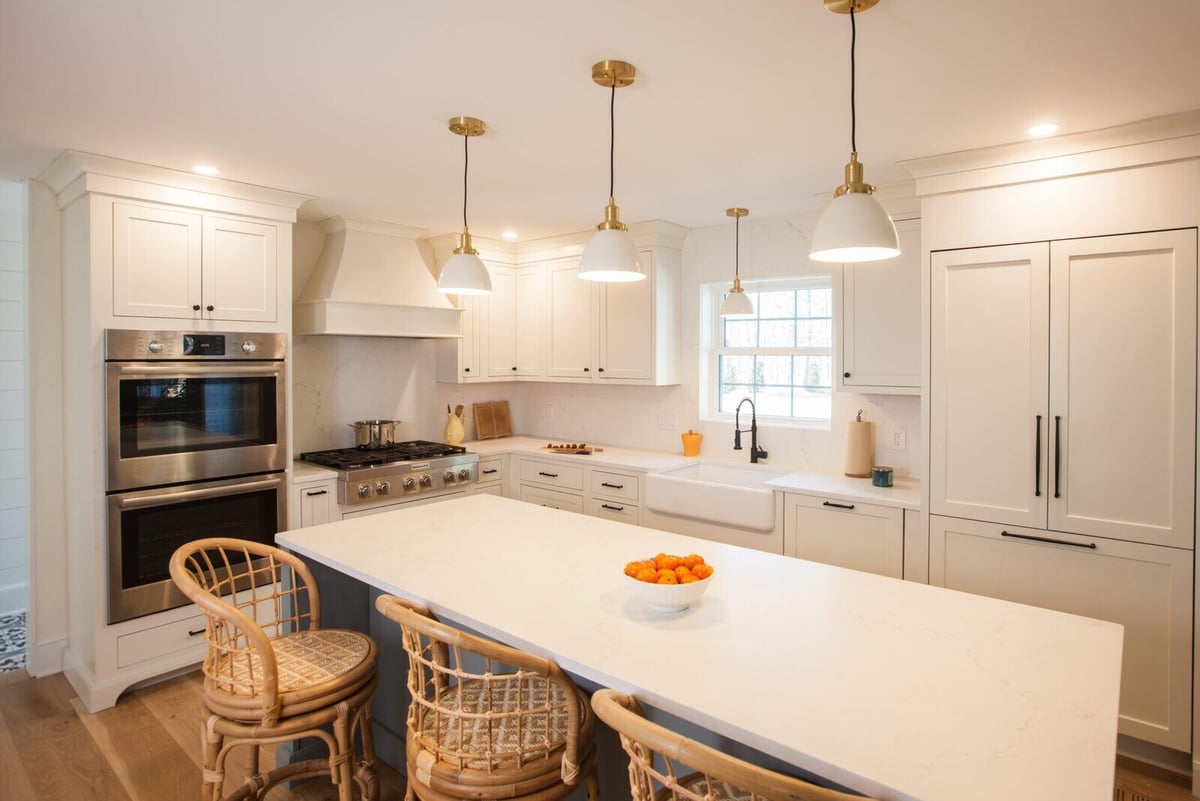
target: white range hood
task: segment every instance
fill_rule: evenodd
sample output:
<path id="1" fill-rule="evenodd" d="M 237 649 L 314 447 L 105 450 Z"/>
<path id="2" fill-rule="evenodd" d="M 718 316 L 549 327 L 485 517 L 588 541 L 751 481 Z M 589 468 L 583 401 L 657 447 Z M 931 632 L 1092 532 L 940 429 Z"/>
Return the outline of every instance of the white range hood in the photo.
<path id="1" fill-rule="evenodd" d="M 418 240 L 421 230 L 391 224 L 355 221 L 333 217 L 320 222 L 327 236 L 319 260 L 293 307 L 293 329 L 295 334 L 341 335 L 439 339 L 461 337 L 460 311 L 436 287 L 436 280 L 428 265 L 433 262 L 430 249 Z"/>

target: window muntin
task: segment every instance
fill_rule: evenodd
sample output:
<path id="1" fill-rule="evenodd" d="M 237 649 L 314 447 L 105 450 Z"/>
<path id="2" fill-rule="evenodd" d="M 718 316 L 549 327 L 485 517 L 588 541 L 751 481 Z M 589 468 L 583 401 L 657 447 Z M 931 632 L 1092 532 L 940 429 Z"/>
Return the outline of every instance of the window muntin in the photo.
<path id="1" fill-rule="evenodd" d="M 720 415 L 732 415 L 741 399 L 750 396 L 760 417 L 828 422 L 831 416 L 832 382 L 832 277 L 824 275 L 745 285 L 757 314 L 751 318 L 720 318 L 718 309 L 726 294 L 718 288 L 711 293 L 711 311 L 714 324 L 710 339 L 711 368 L 709 408 Z"/>

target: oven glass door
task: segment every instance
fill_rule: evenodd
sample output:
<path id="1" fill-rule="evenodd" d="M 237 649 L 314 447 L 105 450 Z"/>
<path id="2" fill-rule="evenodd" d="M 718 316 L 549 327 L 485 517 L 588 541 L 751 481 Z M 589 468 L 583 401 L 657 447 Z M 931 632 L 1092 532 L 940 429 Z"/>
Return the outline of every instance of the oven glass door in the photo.
<path id="1" fill-rule="evenodd" d="M 284 399 L 282 362 L 265 362 L 249 365 L 109 363 L 108 368 L 108 442 L 109 490 L 116 490 L 284 469 Z"/>
<path id="2" fill-rule="evenodd" d="M 109 496 L 109 540 L 108 545 L 109 589 L 109 623 L 116 622 L 184 605 L 188 601 L 169 578 L 169 561 L 176 548 L 194 540 L 212 537 L 230 537 L 272 545 L 282 522 L 286 520 L 286 488 L 283 474 L 123 493 Z"/>

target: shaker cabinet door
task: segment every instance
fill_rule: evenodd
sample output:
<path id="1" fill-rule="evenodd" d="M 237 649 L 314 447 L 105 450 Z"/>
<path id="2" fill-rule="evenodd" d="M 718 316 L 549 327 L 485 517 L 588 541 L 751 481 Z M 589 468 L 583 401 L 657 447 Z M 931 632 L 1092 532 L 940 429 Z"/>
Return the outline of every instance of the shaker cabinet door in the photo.
<path id="1" fill-rule="evenodd" d="M 203 294 L 204 317 L 216 320 L 274 322 L 277 318 L 277 228 L 273 225 L 214 217 L 205 215 L 204 219 Z"/>
<path id="2" fill-rule="evenodd" d="M 116 202 L 113 206 L 113 315 L 125 316 L 201 319 L 202 315 L 201 298 L 202 242 L 202 215 L 158 207 Z"/>

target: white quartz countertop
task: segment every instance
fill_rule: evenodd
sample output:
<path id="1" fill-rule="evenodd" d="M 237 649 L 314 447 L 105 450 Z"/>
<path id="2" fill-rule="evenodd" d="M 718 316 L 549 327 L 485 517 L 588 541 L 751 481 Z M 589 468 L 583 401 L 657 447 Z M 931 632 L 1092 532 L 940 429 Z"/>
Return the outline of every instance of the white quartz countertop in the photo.
<path id="1" fill-rule="evenodd" d="M 749 459 L 721 459 L 710 457 L 697 458 L 667 453 L 602 445 L 603 451 L 588 455 L 564 454 L 543 450 L 550 440 L 527 436 L 516 436 L 463 443 L 467 450 L 483 457 L 493 454 L 511 453 L 599 467 L 621 468 L 651 473 L 664 471 L 698 461 L 746 465 Z M 809 470 L 797 470 L 765 482 L 765 486 L 773 490 L 821 495 L 825 497 L 911 509 L 920 509 L 920 484 L 913 480 L 896 480 L 893 488 L 874 487 L 869 479 L 860 479 Z M 788 465 L 764 461 L 765 466 L 774 470 L 789 469 Z"/>
<path id="2" fill-rule="evenodd" d="M 1108 623 L 537 506 L 486 494 L 278 534 L 279 544 L 381 589 L 427 605 L 442 618 L 560 662 L 563 668 L 827 778 L 886 801 L 1011 801 L 1108 801 L 1112 794 L 1122 642 L 1122 627 Z M 703 554 L 717 569 L 707 593 L 690 609 L 674 615 L 652 615 L 638 602 L 621 570 L 626 562 L 658 552 Z"/>
<path id="3" fill-rule="evenodd" d="M 339 475 L 336 470 L 331 468 L 325 467 L 308 462 L 297 460 L 292 463 L 292 479 L 293 483 L 297 483 L 335 478 Z"/>

